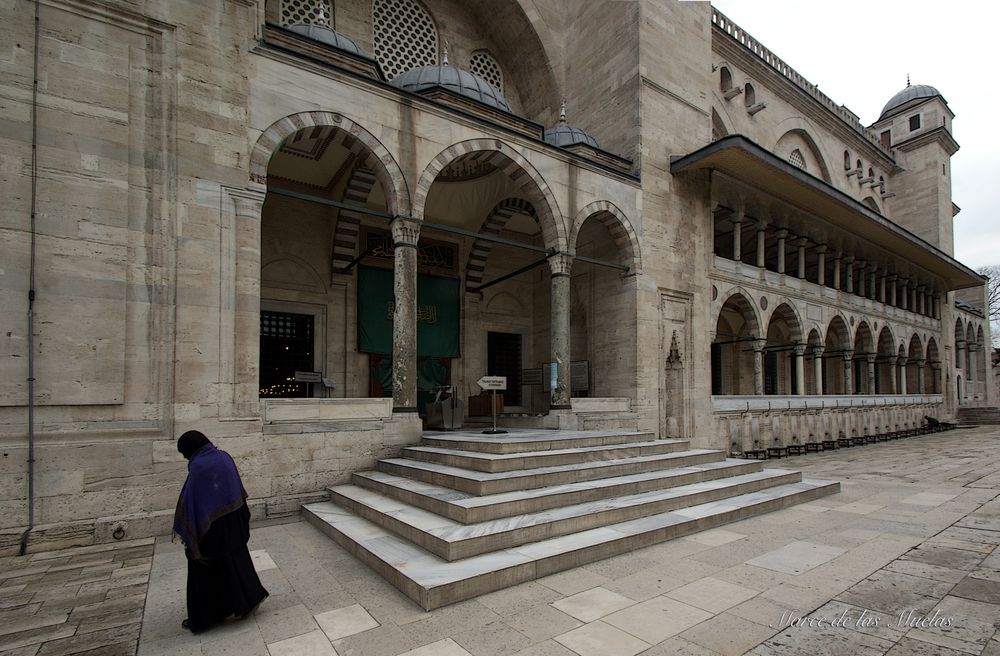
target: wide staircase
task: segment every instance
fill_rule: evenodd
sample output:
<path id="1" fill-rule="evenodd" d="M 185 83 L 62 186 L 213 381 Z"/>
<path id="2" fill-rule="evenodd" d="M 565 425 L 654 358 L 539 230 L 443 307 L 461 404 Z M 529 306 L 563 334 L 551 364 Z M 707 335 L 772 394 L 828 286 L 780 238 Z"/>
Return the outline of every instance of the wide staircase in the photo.
<path id="1" fill-rule="evenodd" d="M 800 472 L 765 467 L 762 461 L 727 459 L 723 451 L 691 448 L 686 440 L 657 440 L 649 433 L 630 431 L 577 431 L 519 430 L 500 436 L 469 432 L 425 433 L 421 445 L 403 448 L 400 457 L 379 460 L 376 470 L 354 473 L 351 484 L 330 488 L 331 501 L 303 506 L 306 518 L 424 608 L 428 610 L 646 546 L 838 492 L 838 482 L 802 479 Z"/>
<path id="2" fill-rule="evenodd" d="M 969 407 L 960 407 L 957 412 L 957 418 L 959 424 L 966 425 L 995 425 L 1000 424 L 1000 408 L 984 406 L 973 406 Z"/>

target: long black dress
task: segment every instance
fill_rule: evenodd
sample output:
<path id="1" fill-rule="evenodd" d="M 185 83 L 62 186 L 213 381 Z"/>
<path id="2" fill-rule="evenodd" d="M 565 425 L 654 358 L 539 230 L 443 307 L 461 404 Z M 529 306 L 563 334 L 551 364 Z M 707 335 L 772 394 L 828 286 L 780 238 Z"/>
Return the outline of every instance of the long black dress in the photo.
<path id="1" fill-rule="evenodd" d="M 217 518 L 199 542 L 199 548 L 203 557 L 201 561 L 192 559 L 188 550 L 187 602 L 188 612 L 188 628 L 194 632 L 203 631 L 233 615 L 244 617 L 250 614 L 268 595 L 254 569 L 248 548 L 250 512 L 245 503 L 239 509 Z"/>

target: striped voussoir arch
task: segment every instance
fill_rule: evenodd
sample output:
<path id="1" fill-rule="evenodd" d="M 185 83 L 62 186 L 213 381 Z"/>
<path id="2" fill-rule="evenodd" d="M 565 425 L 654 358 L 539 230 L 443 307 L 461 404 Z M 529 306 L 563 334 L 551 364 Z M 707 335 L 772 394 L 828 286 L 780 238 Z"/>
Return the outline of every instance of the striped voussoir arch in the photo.
<path id="1" fill-rule="evenodd" d="M 484 222 L 481 228 L 482 233 L 498 236 L 509 220 L 515 214 L 522 214 L 530 216 L 538 223 L 538 218 L 532 204 L 524 199 L 516 198 L 509 198 L 497 204 L 490 213 Z M 466 268 L 466 291 L 471 292 L 482 283 L 486 265 L 493 243 L 482 239 L 477 239 L 471 248 Z"/>
<path id="2" fill-rule="evenodd" d="M 593 219 L 604 225 L 622 257 L 622 263 L 629 266 L 629 273 L 636 273 L 641 271 L 641 259 L 637 237 L 631 224 L 623 213 L 612 203 L 608 201 L 597 201 L 587 205 L 577 215 L 570 238 L 570 243 L 574 248 L 581 228 L 584 222 L 589 219 Z"/>
<path id="3" fill-rule="evenodd" d="M 361 213 L 353 210 L 341 209 L 339 214 L 334 236 L 334 246 L 332 262 L 333 273 L 338 274 L 356 257 L 360 232 Z M 367 168 L 357 167 L 352 173 L 345 190 L 344 197 L 344 202 L 353 205 L 364 206 L 377 179 L 373 171 Z"/>

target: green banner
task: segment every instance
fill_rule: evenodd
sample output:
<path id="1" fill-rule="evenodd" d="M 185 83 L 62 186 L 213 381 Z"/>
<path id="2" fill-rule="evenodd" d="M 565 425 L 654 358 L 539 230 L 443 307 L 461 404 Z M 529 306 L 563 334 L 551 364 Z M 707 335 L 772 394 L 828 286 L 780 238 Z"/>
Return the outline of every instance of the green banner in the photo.
<path id="1" fill-rule="evenodd" d="M 458 279 L 419 274 L 417 281 L 417 356 L 446 357 L 451 358 L 460 356 L 460 305 L 460 288 Z M 360 267 L 358 282 L 358 350 L 362 352 L 388 354 L 392 351 L 392 321 L 394 302 L 392 270 L 370 267 Z"/>

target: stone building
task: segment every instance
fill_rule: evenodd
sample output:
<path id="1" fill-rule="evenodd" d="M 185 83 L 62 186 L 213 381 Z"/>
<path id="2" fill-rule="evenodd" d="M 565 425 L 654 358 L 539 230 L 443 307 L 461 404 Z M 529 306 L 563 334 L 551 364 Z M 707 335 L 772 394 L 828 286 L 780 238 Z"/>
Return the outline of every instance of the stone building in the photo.
<path id="1" fill-rule="evenodd" d="M 961 404 L 994 404 L 981 278 L 953 258 L 951 180 L 952 112 L 941 93 L 926 84 L 886 90 L 886 110 L 868 127 L 707 3 L 524 0 L 108 0 L 9 0 L 0 29 L 0 180 L 0 293 L 4 302 L 0 416 L 3 547 L 15 551 L 30 520 L 32 547 L 166 532 L 184 469 L 173 442 L 184 429 L 199 428 L 238 458 L 257 517 L 282 516 L 420 436 L 424 405 L 437 386 L 451 385 L 473 415 L 490 412 L 475 383 L 484 373 L 508 376 L 501 422 L 511 426 L 632 428 L 736 453 L 759 446 L 914 427 L 926 415 L 951 418 Z"/>

